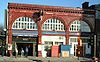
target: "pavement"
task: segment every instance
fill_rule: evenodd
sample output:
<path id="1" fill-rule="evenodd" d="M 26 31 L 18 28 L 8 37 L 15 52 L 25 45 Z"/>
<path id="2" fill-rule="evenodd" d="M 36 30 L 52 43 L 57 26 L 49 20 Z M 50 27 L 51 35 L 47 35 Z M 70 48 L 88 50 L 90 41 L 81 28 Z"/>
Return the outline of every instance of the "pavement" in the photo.
<path id="1" fill-rule="evenodd" d="M 2 56 L 4 57 L 0 56 L 0 62 L 32 62 L 32 60 L 27 59 L 29 58 L 19 57 L 12 57 Z"/>
<path id="2" fill-rule="evenodd" d="M 13 57 L 15 56 L 11 57 L 3 56 L 4 57 L 0 56 L 0 62 L 95 62 L 93 61 L 92 60 L 92 59 L 80 57 L 78 61 L 78 58 L 76 57 L 67 57 L 65 58 L 59 57 L 60 58 L 56 57 L 45 57 L 47 58 L 39 57 L 35 57 L 31 56 L 25 57 Z"/>

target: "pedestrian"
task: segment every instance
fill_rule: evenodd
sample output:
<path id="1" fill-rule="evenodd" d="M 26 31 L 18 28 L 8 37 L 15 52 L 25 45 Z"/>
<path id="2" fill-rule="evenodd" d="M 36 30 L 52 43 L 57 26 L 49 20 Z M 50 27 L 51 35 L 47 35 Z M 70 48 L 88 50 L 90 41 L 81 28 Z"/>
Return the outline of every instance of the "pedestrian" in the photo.
<path id="1" fill-rule="evenodd" d="M 3 57 L 5 53 L 4 48 L 4 46 L 2 46 L 1 49 L 2 57 Z"/>
<path id="2" fill-rule="evenodd" d="M 21 57 L 25 56 L 24 55 L 24 51 L 22 47 L 21 52 Z"/>
<path id="3" fill-rule="evenodd" d="M 78 59 L 79 61 L 80 53 L 80 49 L 78 49 Z"/>
<path id="4" fill-rule="evenodd" d="M 25 54 L 26 58 L 28 55 L 28 47 L 26 47 L 25 50 L 26 53 Z"/>
<path id="5" fill-rule="evenodd" d="M 15 57 L 19 56 L 18 55 L 18 50 L 16 46 L 15 50 L 16 52 L 16 56 Z"/>

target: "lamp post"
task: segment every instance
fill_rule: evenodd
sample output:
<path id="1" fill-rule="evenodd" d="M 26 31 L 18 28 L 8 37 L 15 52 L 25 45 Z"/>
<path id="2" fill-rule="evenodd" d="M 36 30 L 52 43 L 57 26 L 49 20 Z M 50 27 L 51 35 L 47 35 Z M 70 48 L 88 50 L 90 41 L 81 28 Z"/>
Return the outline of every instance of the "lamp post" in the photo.
<path id="1" fill-rule="evenodd" d="M 94 13 L 95 11 L 94 16 L 94 58 L 93 56 L 94 61 L 95 61 L 99 60 L 97 58 L 97 54 L 96 56 L 97 52 L 97 31 L 96 26 L 97 28 L 96 23 L 96 9 L 93 10 L 95 10 Z"/>
<path id="2" fill-rule="evenodd" d="M 5 37 L 4 48 L 4 53 L 6 56 L 6 31 L 8 30 L 4 29 Z"/>
<path id="3" fill-rule="evenodd" d="M 8 30 L 4 29 L 4 31 L 5 35 L 4 33 L 5 38 L 4 36 L 5 40 L 4 45 L 6 45 L 6 31 Z"/>

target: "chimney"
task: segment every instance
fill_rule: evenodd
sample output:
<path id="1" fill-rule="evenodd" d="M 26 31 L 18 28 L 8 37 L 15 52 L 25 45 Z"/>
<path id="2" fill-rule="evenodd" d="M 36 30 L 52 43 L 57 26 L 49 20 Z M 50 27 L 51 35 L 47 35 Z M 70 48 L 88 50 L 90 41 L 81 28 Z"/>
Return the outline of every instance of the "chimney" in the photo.
<path id="1" fill-rule="evenodd" d="M 84 2 L 82 5 L 83 10 L 84 9 L 88 9 L 89 6 L 89 2 Z"/>

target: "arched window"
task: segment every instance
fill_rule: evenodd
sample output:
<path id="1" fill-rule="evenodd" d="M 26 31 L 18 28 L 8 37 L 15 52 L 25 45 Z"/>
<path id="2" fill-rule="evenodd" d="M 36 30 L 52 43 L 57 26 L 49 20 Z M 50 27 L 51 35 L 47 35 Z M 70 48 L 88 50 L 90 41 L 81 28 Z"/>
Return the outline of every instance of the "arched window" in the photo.
<path id="1" fill-rule="evenodd" d="M 57 19 L 49 19 L 45 21 L 42 27 L 42 31 L 43 30 L 56 31 L 65 31 L 65 27 L 61 21 Z"/>
<path id="2" fill-rule="evenodd" d="M 77 31 L 86 32 L 90 32 L 90 28 L 88 24 L 87 23 L 83 21 L 75 20 L 70 26 L 69 32 L 70 31 L 71 32 L 79 32 Z"/>
<path id="3" fill-rule="evenodd" d="M 17 18 L 13 24 L 12 27 L 12 29 L 22 29 L 33 30 L 37 30 L 37 24 L 34 22 L 35 21 L 30 18 L 26 17 L 19 17 L 21 18 Z"/>
<path id="4" fill-rule="evenodd" d="M 72 23 L 70 26 L 70 27 L 69 31 L 74 32 L 80 31 L 80 21 L 77 21 L 77 20 L 73 22 Z"/>
<path id="5" fill-rule="evenodd" d="M 81 31 L 84 32 L 90 32 L 91 31 L 89 26 L 86 22 L 82 21 L 81 22 Z"/>

